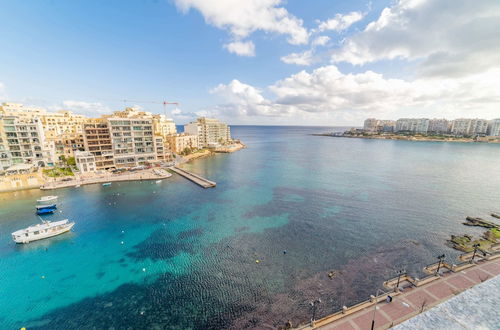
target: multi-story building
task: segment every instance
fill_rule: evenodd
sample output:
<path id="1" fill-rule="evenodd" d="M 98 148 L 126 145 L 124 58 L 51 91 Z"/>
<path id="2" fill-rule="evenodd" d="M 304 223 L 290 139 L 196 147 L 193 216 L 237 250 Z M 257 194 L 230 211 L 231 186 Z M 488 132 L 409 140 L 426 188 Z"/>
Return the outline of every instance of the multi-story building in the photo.
<path id="1" fill-rule="evenodd" d="M 373 118 L 369 118 L 364 121 L 364 123 L 363 130 L 366 132 L 376 132 L 379 121 L 378 119 Z"/>
<path id="2" fill-rule="evenodd" d="M 488 128 L 488 121 L 483 119 L 473 119 L 459 118 L 461 119 L 456 119 L 452 121 L 451 129 L 451 133 L 455 135 L 462 136 L 486 135 Z"/>
<path id="3" fill-rule="evenodd" d="M 45 109 L 36 107 L 24 106 L 23 104 L 6 102 L 0 105 L 0 114 L 7 116 L 15 116 L 25 120 L 27 119 L 31 119 L 35 117 L 40 118 L 47 113 Z"/>
<path id="4" fill-rule="evenodd" d="M 63 156 L 67 158 L 69 157 L 73 157 L 76 151 L 85 151 L 85 145 L 84 134 L 80 133 L 74 134 L 65 133 L 60 135 L 57 139 L 53 140 L 55 148 L 55 152 L 57 157 Z"/>
<path id="5" fill-rule="evenodd" d="M 95 172 L 97 168 L 96 169 L 95 155 L 88 151 L 75 151 L 74 155 L 77 168 L 82 174 L 91 172 Z"/>
<path id="6" fill-rule="evenodd" d="M 51 140 L 57 140 L 61 135 L 72 136 L 76 136 L 79 134 L 83 134 L 83 125 L 88 119 L 86 116 L 75 114 L 70 111 L 66 110 L 60 110 L 60 111 L 53 113 L 48 112 L 40 116 L 44 129 L 46 139 Z"/>
<path id="7" fill-rule="evenodd" d="M 423 118 L 401 118 L 396 121 L 395 132 L 403 132 L 421 134 L 427 134 L 429 126 L 429 119 Z"/>
<path id="8" fill-rule="evenodd" d="M 160 135 L 164 137 L 177 133 L 176 126 L 173 120 L 169 118 L 168 119 L 165 115 L 161 115 L 157 114 L 158 115 L 152 115 L 153 121 L 154 134 L 156 135 Z"/>
<path id="9" fill-rule="evenodd" d="M 91 152 L 95 157 L 96 170 L 110 169 L 115 167 L 113 148 L 111 138 L 109 123 L 105 119 L 99 118 L 101 119 L 91 119 L 86 123 L 84 125 L 84 140 L 85 150 Z"/>
<path id="10" fill-rule="evenodd" d="M 199 143 L 198 136 L 185 133 L 181 133 L 183 134 L 179 134 L 168 136 L 167 139 L 168 144 L 171 151 L 178 154 L 183 153 L 189 150 L 195 150 L 199 148 Z"/>
<path id="11" fill-rule="evenodd" d="M 231 140 L 230 132 L 230 128 L 227 124 L 223 123 L 216 119 L 202 117 L 193 122 L 192 122 L 184 126 L 184 131 L 189 134 L 198 136 L 198 143 L 200 148 L 211 147 L 215 147 L 221 144 L 223 144 Z"/>
<path id="12" fill-rule="evenodd" d="M 132 117 L 108 117 L 106 119 L 109 124 L 116 167 L 132 167 L 157 161 L 153 131 L 153 125 L 152 118 L 144 118 L 140 116 Z"/>
<path id="13" fill-rule="evenodd" d="M 437 134 L 445 134 L 449 132 L 450 127 L 450 123 L 448 120 L 444 119 L 439 119 L 433 118 L 435 119 L 430 119 L 429 122 L 428 133 Z"/>
<path id="14" fill-rule="evenodd" d="M 172 159 L 172 153 L 171 153 L 167 139 L 160 135 L 156 135 L 154 136 L 155 144 L 155 148 L 157 159 L 157 160 L 161 162 L 164 161 L 171 161 Z"/>
<path id="15" fill-rule="evenodd" d="M 18 164 L 32 164 L 35 166 L 45 166 L 54 159 L 49 159 L 51 153 L 45 149 L 46 147 L 43 129 L 41 122 L 37 117 L 19 117 L 10 115 L 0 116 L 2 147 L 3 150 L 1 155 L 3 167 Z"/>
<path id="16" fill-rule="evenodd" d="M 500 119 L 494 119 L 490 121 L 488 128 L 488 135 L 491 136 L 500 136 Z"/>

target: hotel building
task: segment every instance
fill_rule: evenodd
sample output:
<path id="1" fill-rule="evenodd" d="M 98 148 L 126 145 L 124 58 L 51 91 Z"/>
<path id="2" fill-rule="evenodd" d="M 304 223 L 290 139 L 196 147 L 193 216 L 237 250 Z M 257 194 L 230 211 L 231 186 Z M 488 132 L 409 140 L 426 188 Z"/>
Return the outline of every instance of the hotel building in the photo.
<path id="1" fill-rule="evenodd" d="M 101 119 L 91 119 L 86 123 L 84 125 L 84 142 L 85 150 L 91 152 L 95 158 L 96 170 L 109 169 L 114 168 L 115 166 L 113 150 L 111 139 L 109 124 L 105 119 L 99 118 Z"/>
<path id="2" fill-rule="evenodd" d="M 230 132 L 230 128 L 227 124 L 223 123 L 216 119 L 202 117 L 193 122 L 192 122 L 184 126 L 184 130 L 187 134 L 194 135 L 198 135 L 198 142 L 199 148 L 216 147 L 227 142 L 231 140 Z"/>

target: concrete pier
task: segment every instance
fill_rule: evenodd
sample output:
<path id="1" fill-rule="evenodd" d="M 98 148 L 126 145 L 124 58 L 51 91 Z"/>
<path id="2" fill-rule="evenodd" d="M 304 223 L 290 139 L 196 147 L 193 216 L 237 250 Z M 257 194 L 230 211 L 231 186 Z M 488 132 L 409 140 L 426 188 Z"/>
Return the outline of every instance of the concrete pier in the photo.
<path id="1" fill-rule="evenodd" d="M 174 166 L 169 168 L 169 169 L 193 182 L 204 188 L 212 188 L 216 186 L 216 182 L 211 181 L 191 172 L 187 171 L 176 166 Z"/>

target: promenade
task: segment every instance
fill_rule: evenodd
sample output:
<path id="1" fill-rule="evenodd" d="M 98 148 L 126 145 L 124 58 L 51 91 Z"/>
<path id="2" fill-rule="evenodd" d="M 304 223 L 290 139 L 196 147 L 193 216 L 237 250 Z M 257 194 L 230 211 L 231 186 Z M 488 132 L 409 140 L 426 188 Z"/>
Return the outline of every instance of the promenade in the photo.
<path id="1" fill-rule="evenodd" d="M 168 168 L 179 175 L 184 177 L 189 180 L 195 183 L 204 188 L 212 188 L 216 186 L 216 182 L 212 181 L 211 181 L 196 174 L 180 168 L 176 166 L 175 166 Z"/>
<path id="2" fill-rule="evenodd" d="M 370 330 L 374 314 L 374 306 L 376 301 L 375 320 L 374 329 L 387 329 L 413 317 L 443 302 L 472 287 L 496 276 L 500 275 L 500 257 L 492 260 L 484 260 L 477 262 L 470 267 L 454 272 L 448 270 L 435 279 L 417 287 L 410 286 L 399 292 L 384 292 L 378 299 L 372 296 L 370 302 L 360 304 L 359 308 L 353 306 L 348 309 L 353 312 L 348 312 L 346 307 L 343 312 L 336 313 L 316 321 L 313 326 L 309 325 L 301 327 L 299 329 L 345 330 Z M 392 302 L 385 302 L 388 294 L 393 298 Z"/>
<path id="3" fill-rule="evenodd" d="M 173 175 L 162 169 L 149 169 L 135 172 L 129 172 L 125 174 L 106 174 L 100 175 L 82 176 L 69 181 L 61 181 L 47 182 L 39 188 L 42 190 L 48 190 L 71 187 L 82 185 L 99 184 L 110 182 L 138 181 L 143 180 L 156 180 L 165 179 L 170 177 Z"/>

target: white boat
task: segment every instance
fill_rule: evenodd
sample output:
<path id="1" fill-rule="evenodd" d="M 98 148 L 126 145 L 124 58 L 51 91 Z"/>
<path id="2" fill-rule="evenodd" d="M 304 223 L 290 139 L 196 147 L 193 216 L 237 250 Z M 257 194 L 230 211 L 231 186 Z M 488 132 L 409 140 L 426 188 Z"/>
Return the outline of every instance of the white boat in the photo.
<path id="1" fill-rule="evenodd" d="M 106 182 L 108 183 L 103 183 L 102 186 L 111 186 L 111 182 Z"/>
<path id="2" fill-rule="evenodd" d="M 59 196 L 45 196 L 41 197 L 41 198 L 37 200 L 37 203 L 42 203 L 40 204 L 56 201 L 58 197 Z"/>
<path id="3" fill-rule="evenodd" d="M 155 181 L 157 185 L 158 184 L 162 182 L 162 180 L 157 180 Z"/>
<path id="4" fill-rule="evenodd" d="M 75 223 L 66 219 L 59 221 L 53 222 L 47 221 L 43 221 L 43 223 L 34 225 L 27 228 L 16 231 L 12 233 L 13 240 L 17 243 L 26 243 L 51 237 L 62 234 L 71 230 Z"/>

